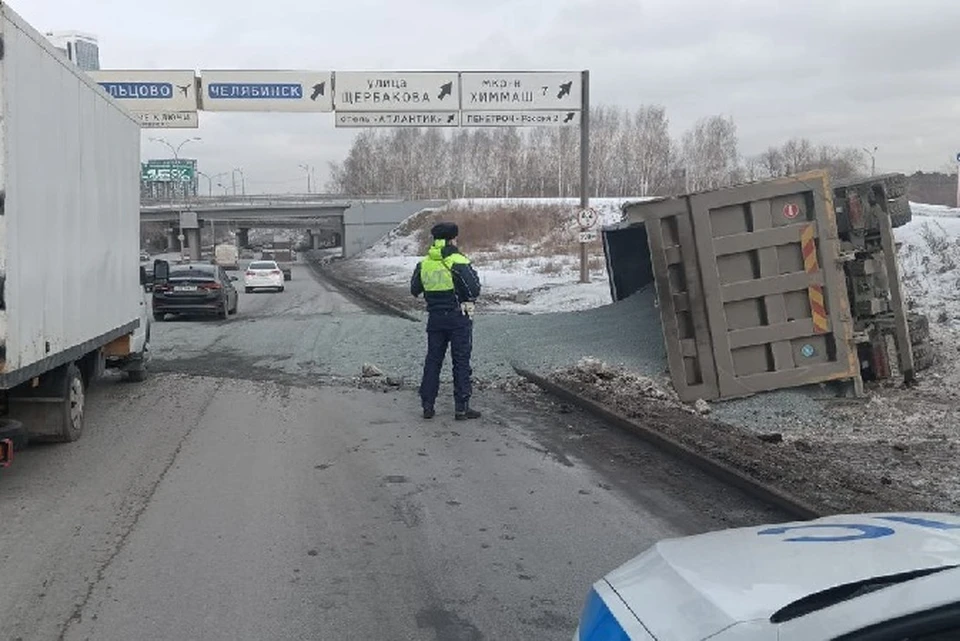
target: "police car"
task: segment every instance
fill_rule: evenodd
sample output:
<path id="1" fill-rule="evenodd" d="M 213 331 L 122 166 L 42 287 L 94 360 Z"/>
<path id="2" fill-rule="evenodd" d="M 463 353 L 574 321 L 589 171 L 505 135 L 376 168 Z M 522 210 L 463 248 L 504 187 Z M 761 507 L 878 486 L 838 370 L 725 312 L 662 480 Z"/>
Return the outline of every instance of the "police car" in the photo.
<path id="1" fill-rule="evenodd" d="M 834 515 L 816 520 L 736 529 L 662 541 L 592 585 L 573 641 L 960 641 L 960 515 L 936 513 Z"/>

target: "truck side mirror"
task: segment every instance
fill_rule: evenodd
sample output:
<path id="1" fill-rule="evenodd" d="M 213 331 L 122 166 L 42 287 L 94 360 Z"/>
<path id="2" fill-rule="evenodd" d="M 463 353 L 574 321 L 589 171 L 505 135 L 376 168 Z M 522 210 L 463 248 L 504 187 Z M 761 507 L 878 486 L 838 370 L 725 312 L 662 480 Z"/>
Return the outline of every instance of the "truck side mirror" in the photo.
<path id="1" fill-rule="evenodd" d="M 166 282 L 169 277 L 169 262 L 159 259 L 154 261 L 153 270 L 155 282 Z"/>

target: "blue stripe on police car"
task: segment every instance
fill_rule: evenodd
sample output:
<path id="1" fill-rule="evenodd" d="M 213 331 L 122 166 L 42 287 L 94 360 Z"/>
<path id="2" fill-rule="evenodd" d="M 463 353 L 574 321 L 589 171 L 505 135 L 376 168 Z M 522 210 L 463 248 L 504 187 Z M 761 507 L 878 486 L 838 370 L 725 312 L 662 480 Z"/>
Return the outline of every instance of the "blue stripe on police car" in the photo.
<path id="1" fill-rule="evenodd" d="M 795 531 L 810 530 L 849 530 L 855 532 L 850 534 L 827 536 L 816 536 L 808 535 L 785 538 L 784 542 L 840 542 L 880 538 L 895 535 L 897 530 L 892 527 L 861 523 L 832 523 L 828 524 L 803 524 L 791 526 L 779 526 L 767 528 L 758 532 L 758 535 L 777 535 Z M 937 530 L 960 530 L 960 523 L 948 523 L 927 518 L 907 516 L 891 515 L 874 517 L 886 522 Z"/>

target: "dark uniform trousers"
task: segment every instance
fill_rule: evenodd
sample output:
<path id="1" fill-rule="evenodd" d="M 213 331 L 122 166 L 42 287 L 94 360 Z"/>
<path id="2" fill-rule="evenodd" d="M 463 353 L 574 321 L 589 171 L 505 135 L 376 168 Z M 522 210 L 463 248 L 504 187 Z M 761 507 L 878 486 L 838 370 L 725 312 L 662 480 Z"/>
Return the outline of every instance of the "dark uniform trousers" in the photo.
<path id="1" fill-rule="evenodd" d="M 427 353 L 425 358 L 422 381 L 419 391 L 423 407 L 433 407 L 439 392 L 440 377 L 449 343 L 452 359 L 455 411 L 464 411 L 468 406 L 472 391 L 471 386 L 472 370 L 470 364 L 472 349 L 472 335 L 473 321 L 458 310 L 457 311 L 429 313 L 427 327 Z"/>

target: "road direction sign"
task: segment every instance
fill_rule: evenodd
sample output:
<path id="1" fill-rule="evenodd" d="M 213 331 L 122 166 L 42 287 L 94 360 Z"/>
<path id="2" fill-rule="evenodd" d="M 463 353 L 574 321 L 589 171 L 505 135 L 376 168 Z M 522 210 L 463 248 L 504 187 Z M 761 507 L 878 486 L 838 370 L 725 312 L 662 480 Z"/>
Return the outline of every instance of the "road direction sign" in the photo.
<path id="1" fill-rule="evenodd" d="M 545 109 L 563 110 L 580 109 L 582 96 L 581 72 L 462 72 L 461 77 L 462 92 L 461 107 L 464 111 L 475 111 L 508 110 L 519 111 Z"/>
<path id="2" fill-rule="evenodd" d="M 280 112 L 330 112 L 333 108 L 332 85 L 332 71 L 276 70 L 201 70 L 200 75 L 202 109 L 209 111 Z"/>
<path id="3" fill-rule="evenodd" d="M 196 111 L 198 107 L 195 72 L 190 70 L 100 70 L 87 72 L 102 88 L 132 111 L 141 112 L 175 112 Z"/>
<path id="4" fill-rule="evenodd" d="M 199 127 L 198 111 L 165 112 L 147 112 L 133 111 L 134 115 L 139 119 L 142 128 L 162 128 L 193 129 Z"/>
<path id="5" fill-rule="evenodd" d="M 141 163 L 141 182 L 180 182 L 189 183 L 194 181 L 196 176 L 196 161 L 187 159 L 166 159 L 162 160 L 151 160 Z"/>
<path id="6" fill-rule="evenodd" d="M 597 211 L 591 208 L 587 208 L 579 210 L 577 216 L 578 224 L 585 229 L 591 229 L 597 225 L 599 218 Z"/>
<path id="7" fill-rule="evenodd" d="M 390 112 L 411 111 L 415 112 L 438 111 L 447 112 L 458 109 L 460 96 L 459 75 L 455 72 L 335 72 L 335 109 L 347 112 Z"/>
<path id="8" fill-rule="evenodd" d="M 579 233 L 579 242 L 584 243 L 596 241 L 598 237 L 597 231 L 583 231 Z"/>
<path id="9" fill-rule="evenodd" d="M 335 117 L 335 126 L 339 128 L 372 127 L 458 127 L 460 123 L 460 115 L 459 111 L 427 112 L 412 112 L 402 111 L 393 113 L 367 112 L 358 113 L 337 111 Z"/>
<path id="10" fill-rule="evenodd" d="M 463 111 L 463 125 L 478 127 L 513 127 L 536 126 L 578 126 L 580 122 L 580 111 L 493 111 L 477 112 Z"/>

